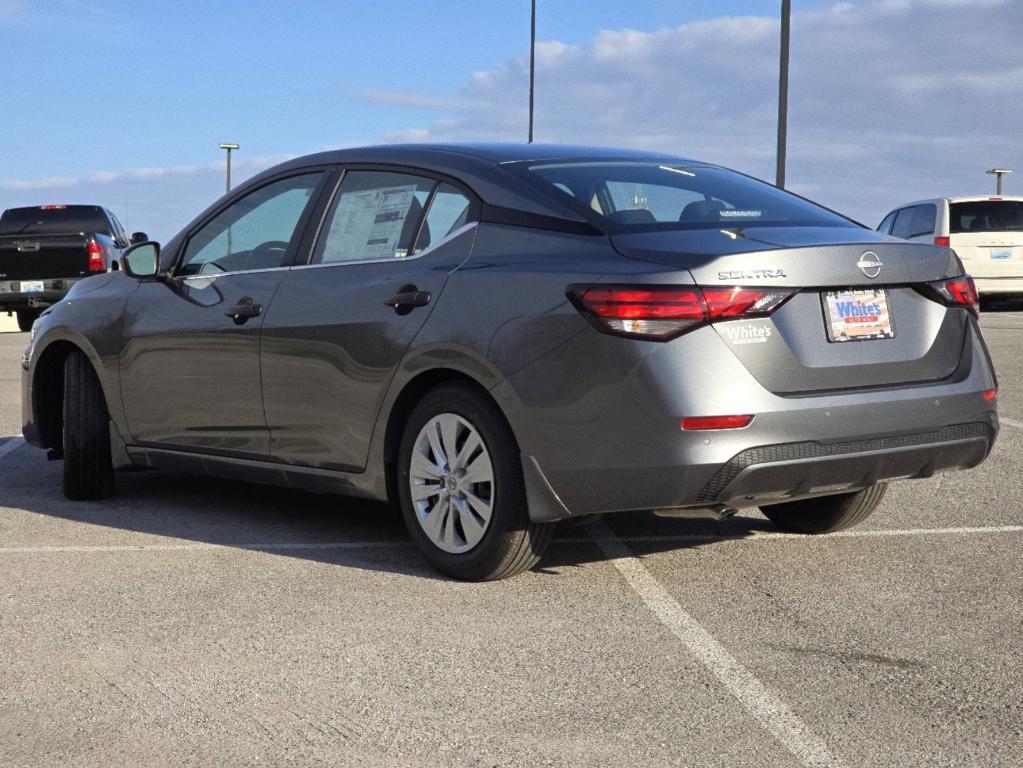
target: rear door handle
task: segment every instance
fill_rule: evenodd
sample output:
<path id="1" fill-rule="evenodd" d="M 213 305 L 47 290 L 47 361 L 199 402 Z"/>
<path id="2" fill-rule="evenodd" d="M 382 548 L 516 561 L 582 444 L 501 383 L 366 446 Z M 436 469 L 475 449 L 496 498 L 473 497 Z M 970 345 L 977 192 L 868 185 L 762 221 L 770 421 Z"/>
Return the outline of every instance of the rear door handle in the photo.
<path id="1" fill-rule="evenodd" d="M 384 301 L 384 304 L 393 308 L 398 314 L 403 315 L 409 313 L 413 308 L 422 307 L 428 305 L 432 297 L 430 291 L 419 291 L 415 285 L 405 285 L 400 288 L 399 292 Z"/>
<path id="2" fill-rule="evenodd" d="M 260 315 L 262 311 L 262 305 L 253 302 L 252 297 L 243 297 L 238 304 L 225 312 L 225 315 L 233 319 L 234 323 L 238 325 L 242 325 L 250 318 L 256 317 Z"/>

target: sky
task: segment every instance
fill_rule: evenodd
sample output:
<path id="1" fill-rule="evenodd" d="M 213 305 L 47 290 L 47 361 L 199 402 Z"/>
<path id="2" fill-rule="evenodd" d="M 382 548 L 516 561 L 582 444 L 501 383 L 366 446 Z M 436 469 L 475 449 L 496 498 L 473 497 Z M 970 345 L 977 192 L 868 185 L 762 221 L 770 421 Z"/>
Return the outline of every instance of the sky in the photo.
<path id="1" fill-rule="evenodd" d="M 224 141 L 241 145 L 233 160 L 235 183 L 289 157 L 336 147 L 399 141 L 526 140 L 529 21 L 529 0 L 331 1 L 0 0 L 0 85 L 5 111 L 0 127 L 0 208 L 51 203 L 98 203 L 112 209 L 126 226 L 165 242 L 224 191 Z M 787 187 L 872 226 L 897 204 L 934 196 L 988 193 L 994 182 L 984 171 L 995 166 L 1018 169 L 1005 183 L 1006 193 L 1023 192 L 1023 0 L 793 0 Z M 536 140 L 655 149 L 722 165 L 774 181 L 780 0 L 537 0 Z"/>

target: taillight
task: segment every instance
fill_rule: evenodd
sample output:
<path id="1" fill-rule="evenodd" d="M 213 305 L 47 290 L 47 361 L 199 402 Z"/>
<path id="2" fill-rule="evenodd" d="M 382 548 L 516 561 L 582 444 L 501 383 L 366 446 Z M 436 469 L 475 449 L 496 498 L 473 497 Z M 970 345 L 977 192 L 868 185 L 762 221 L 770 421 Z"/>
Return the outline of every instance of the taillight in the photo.
<path id="1" fill-rule="evenodd" d="M 795 291 L 784 289 L 759 289 L 739 287 L 648 286 L 572 286 L 568 292 L 569 298 L 597 329 L 610 334 L 665 341 L 704 325 L 717 321 L 766 316 L 782 305 Z"/>
<path id="2" fill-rule="evenodd" d="M 950 279 L 925 284 L 947 305 L 955 307 L 964 308 L 972 312 L 975 316 L 979 316 L 980 303 L 978 293 L 973 279 L 969 274 Z"/>
<path id="3" fill-rule="evenodd" d="M 938 246 L 946 247 L 950 247 L 950 236 L 935 236 L 934 240 L 934 244 Z"/>
<path id="4" fill-rule="evenodd" d="M 96 240 L 90 239 L 87 244 L 86 248 L 88 260 L 88 270 L 91 272 L 102 272 L 106 270 L 106 265 L 104 255 L 104 251 L 102 247 Z"/>

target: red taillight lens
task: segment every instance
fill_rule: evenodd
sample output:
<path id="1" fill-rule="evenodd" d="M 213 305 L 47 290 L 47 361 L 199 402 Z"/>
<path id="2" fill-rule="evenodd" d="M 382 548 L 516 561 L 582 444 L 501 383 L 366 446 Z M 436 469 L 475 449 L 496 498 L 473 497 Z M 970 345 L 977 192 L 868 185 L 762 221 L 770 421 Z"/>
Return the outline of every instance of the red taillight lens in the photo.
<path id="1" fill-rule="evenodd" d="M 997 399 L 998 389 L 991 389 L 983 392 L 983 396 L 985 401 L 989 402 L 993 402 Z"/>
<path id="2" fill-rule="evenodd" d="M 90 239 L 87 244 L 88 268 L 89 272 L 101 272 L 105 271 L 106 267 L 103 248 L 97 241 Z"/>
<path id="3" fill-rule="evenodd" d="M 749 425 L 753 419 L 753 415 L 734 415 L 732 416 L 689 417 L 682 419 L 682 429 L 688 431 L 730 429 L 736 429 L 743 428 Z"/>
<path id="4" fill-rule="evenodd" d="M 950 247 L 950 236 L 936 236 L 934 239 L 934 244 L 939 246 L 946 247 Z"/>
<path id="5" fill-rule="evenodd" d="M 653 340 L 667 340 L 714 321 L 767 316 L 793 295 L 794 291 L 781 289 L 757 289 L 737 287 L 705 288 L 693 286 L 576 286 L 569 289 L 568 295 L 578 309 L 584 313 L 599 330 L 609 333 Z"/>
<path id="6" fill-rule="evenodd" d="M 967 309 L 979 317 L 979 310 L 980 306 L 979 297 L 973 278 L 967 274 L 959 277 L 948 280 L 933 282 L 928 284 L 942 299 L 947 305 Z"/>

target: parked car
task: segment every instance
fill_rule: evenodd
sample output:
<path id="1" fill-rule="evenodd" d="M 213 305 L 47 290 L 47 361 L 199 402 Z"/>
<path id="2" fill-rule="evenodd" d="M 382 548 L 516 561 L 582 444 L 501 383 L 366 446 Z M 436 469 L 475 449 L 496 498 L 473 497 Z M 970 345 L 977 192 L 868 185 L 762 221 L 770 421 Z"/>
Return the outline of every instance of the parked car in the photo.
<path id="1" fill-rule="evenodd" d="M 879 232 L 912 241 L 933 243 L 954 250 L 974 279 L 980 295 L 1023 294 L 1023 197 L 993 196 L 932 198 L 905 205 L 890 212 L 877 228 Z"/>
<path id="2" fill-rule="evenodd" d="M 149 236 L 136 232 L 130 243 L 115 215 L 104 208 L 94 205 L 46 205 L 7 209 L 0 217 L 0 312 L 16 313 L 19 327 L 23 331 L 29 330 L 41 310 L 61 300 L 80 279 L 117 268 L 121 254 L 133 242 L 145 242 Z"/>
<path id="3" fill-rule="evenodd" d="M 979 327 L 975 287 L 950 248 L 896 241 L 767 184 L 723 168 L 668 155 L 565 146 L 509 145 L 409 145 L 336 151 L 299 158 L 266 171 L 216 202 L 169 242 L 138 244 L 125 253 L 122 270 L 81 282 L 39 320 L 24 358 L 24 435 L 64 463 L 64 492 L 74 500 L 110 496 L 116 467 L 158 467 L 388 500 L 400 506 L 411 535 L 433 566 L 460 579 L 508 577 L 538 562 L 559 519 L 649 508 L 717 517 L 755 506 L 785 530 L 820 533 L 855 525 L 878 507 L 888 481 L 974 467 L 986 458 L 997 433 L 996 380 Z"/>

